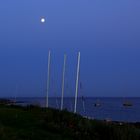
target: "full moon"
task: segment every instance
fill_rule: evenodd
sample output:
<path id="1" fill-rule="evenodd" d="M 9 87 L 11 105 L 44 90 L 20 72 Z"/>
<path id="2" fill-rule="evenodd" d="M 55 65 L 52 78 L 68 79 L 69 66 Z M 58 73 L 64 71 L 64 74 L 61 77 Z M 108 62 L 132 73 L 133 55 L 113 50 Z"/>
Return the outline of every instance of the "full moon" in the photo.
<path id="1" fill-rule="evenodd" d="M 45 18 L 41 18 L 41 22 L 44 23 L 45 22 Z"/>

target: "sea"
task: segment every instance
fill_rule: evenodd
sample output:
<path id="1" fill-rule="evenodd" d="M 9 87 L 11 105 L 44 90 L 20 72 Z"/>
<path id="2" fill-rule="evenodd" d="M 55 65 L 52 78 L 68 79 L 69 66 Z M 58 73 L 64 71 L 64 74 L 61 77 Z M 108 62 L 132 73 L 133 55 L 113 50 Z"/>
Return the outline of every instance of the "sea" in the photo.
<path id="1" fill-rule="evenodd" d="M 118 121 L 127 122 L 140 122 L 140 97 L 127 98 L 117 97 L 79 97 L 77 101 L 77 107 L 76 111 L 77 113 L 82 115 L 93 119 L 104 120 Z M 37 105 L 43 107 L 45 107 L 46 101 L 46 99 L 41 97 L 39 99 L 38 97 L 34 98 L 29 97 L 23 98 L 19 97 L 21 98 L 16 98 L 17 104 L 26 105 L 31 105 L 29 104 Z M 72 97 L 65 97 L 64 100 L 63 109 L 65 109 L 71 112 L 74 112 L 74 100 L 76 100 Z M 49 107 L 53 108 L 60 109 L 61 102 L 61 98 L 59 97 L 53 97 L 49 98 Z M 129 106 L 124 106 L 124 103 L 128 103 L 132 105 Z"/>

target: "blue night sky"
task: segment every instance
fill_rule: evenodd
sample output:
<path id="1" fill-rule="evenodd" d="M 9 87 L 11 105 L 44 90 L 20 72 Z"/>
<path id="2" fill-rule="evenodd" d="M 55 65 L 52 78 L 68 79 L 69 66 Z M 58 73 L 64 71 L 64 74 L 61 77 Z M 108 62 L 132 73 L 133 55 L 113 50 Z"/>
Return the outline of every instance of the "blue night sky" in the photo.
<path id="1" fill-rule="evenodd" d="M 50 87 L 50 96 L 60 96 L 62 76 L 63 58 L 64 53 L 67 54 L 66 77 L 65 92 L 65 96 L 74 96 L 76 75 L 77 55 L 78 51 L 81 51 L 80 81 L 82 84 L 82 89 L 79 90 L 79 96 L 129 96 L 140 96 L 140 0 L 119 0 L 115 1 L 111 0 L 11 0 L 1 0 L 0 3 L 0 97 L 9 96 L 46 96 L 47 68 L 48 50 L 50 49 L 52 53 Z M 43 23 L 40 22 L 41 17 L 45 17 L 47 22 Z"/>

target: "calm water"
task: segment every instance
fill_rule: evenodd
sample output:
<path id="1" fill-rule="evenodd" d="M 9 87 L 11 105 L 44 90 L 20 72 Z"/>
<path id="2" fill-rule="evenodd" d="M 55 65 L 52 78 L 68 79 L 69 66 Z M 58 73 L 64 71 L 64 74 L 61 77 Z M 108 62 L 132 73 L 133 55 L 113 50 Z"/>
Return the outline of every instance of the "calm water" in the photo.
<path id="1" fill-rule="evenodd" d="M 82 99 L 83 98 L 78 98 L 77 111 L 79 113 L 82 115 L 84 115 L 97 119 L 102 119 L 100 120 L 109 119 L 119 121 L 136 122 L 140 122 L 140 98 L 84 98 L 84 103 Z M 17 98 L 17 101 L 24 101 L 26 105 L 27 104 L 37 104 L 43 107 L 45 106 L 45 98 Z M 74 108 L 74 98 L 64 98 L 64 108 L 66 108 L 70 111 L 73 112 Z M 55 108 L 60 108 L 60 98 L 49 98 L 49 106 Z M 128 101 L 132 103 L 133 105 L 129 107 L 124 107 L 123 104 L 126 101 Z M 101 106 L 99 107 L 95 107 L 94 104 L 95 103 L 100 103 Z M 85 109 L 84 107 L 85 105 Z"/>

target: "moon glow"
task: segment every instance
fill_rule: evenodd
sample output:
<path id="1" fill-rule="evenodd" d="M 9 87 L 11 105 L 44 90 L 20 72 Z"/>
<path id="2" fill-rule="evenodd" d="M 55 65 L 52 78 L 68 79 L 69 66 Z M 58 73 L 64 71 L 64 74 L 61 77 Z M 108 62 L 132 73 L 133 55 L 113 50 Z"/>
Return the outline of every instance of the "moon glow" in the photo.
<path id="1" fill-rule="evenodd" d="M 41 18 L 41 23 L 44 23 L 45 22 L 45 18 Z"/>

